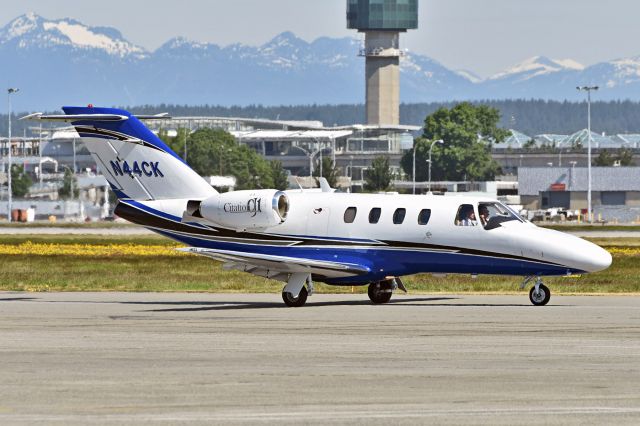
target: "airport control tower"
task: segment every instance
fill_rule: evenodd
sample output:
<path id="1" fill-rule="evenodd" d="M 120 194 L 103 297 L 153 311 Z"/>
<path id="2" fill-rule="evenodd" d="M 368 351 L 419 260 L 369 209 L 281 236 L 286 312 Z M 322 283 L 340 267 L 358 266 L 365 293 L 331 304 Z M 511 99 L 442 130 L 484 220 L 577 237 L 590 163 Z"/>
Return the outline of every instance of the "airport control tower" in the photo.
<path id="1" fill-rule="evenodd" d="M 399 47 L 399 34 L 409 29 L 416 29 L 418 25 L 418 0 L 347 0 L 347 24 L 349 29 L 355 29 L 365 34 L 365 45 L 359 54 L 366 57 L 366 116 L 367 124 L 388 125 L 399 125 L 399 116 L 400 88 L 399 83 L 399 60 L 403 53 Z"/>

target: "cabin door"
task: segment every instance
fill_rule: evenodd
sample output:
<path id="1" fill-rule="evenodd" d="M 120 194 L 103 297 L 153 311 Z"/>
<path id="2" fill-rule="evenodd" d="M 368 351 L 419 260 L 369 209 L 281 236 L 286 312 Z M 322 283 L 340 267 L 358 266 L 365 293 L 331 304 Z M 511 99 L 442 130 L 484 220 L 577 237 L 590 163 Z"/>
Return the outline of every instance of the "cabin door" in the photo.
<path id="1" fill-rule="evenodd" d="M 331 211 L 329 207 L 324 206 L 322 207 L 315 207 L 307 214 L 306 233 L 307 236 L 313 236 L 324 237 L 329 236 L 330 223 L 331 217 Z"/>

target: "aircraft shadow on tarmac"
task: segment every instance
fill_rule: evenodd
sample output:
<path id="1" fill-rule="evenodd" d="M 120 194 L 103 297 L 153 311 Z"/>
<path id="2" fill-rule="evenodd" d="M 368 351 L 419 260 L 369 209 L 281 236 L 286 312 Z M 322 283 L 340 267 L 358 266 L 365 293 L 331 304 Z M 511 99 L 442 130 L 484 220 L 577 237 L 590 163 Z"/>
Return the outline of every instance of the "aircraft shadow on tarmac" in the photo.
<path id="1" fill-rule="evenodd" d="M 49 303 L 97 303 L 152 306 L 172 306 L 168 308 L 146 309 L 140 312 L 187 312 L 255 309 L 290 309 L 280 302 L 252 302 L 232 300 L 215 302 L 209 301 L 86 301 L 78 300 L 66 301 L 62 300 L 48 301 L 35 297 L 13 297 L 9 298 L 0 298 L 0 302 L 24 302 L 35 301 Z M 385 304 L 373 305 L 368 299 L 319 302 L 308 302 L 304 308 L 331 306 L 368 306 L 382 307 L 401 306 L 424 307 L 528 307 L 534 307 L 526 302 L 516 303 L 441 303 L 447 301 L 457 301 L 465 297 L 420 297 L 404 298 L 400 297 Z M 572 306 L 565 304 L 547 305 L 547 308 L 553 307 Z"/>
<path id="2" fill-rule="evenodd" d="M 182 312 L 205 311 L 233 310 L 254 309 L 290 309 L 278 302 L 249 302 L 228 300 L 230 301 L 212 302 L 199 301 L 169 302 L 119 302 L 123 304 L 142 305 L 168 305 L 173 307 L 169 308 L 147 309 L 143 312 Z M 372 305 L 370 301 L 366 300 L 350 301 L 308 302 L 304 308 L 322 307 L 325 306 L 362 306 L 367 305 L 384 307 L 385 306 L 413 306 L 434 307 L 438 306 L 475 307 L 527 307 L 532 306 L 524 301 L 522 304 L 505 303 L 432 303 L 461 299 L 458 297 L 430 297 L 426 298 L 400 298 L 389 302 L 383 305 Z"/>
<path id="3" fill-rule="evenodd" d="M 23 301 L 36 300 L 39 298 L 33 297 L 11 297 L 9 298 L 0 298 L 0 302 Z"/>
<path id="4" fill-rule="evenodd" d="M 160 302 L 119 302 L 123 304 L 144 305 L 164 305 L 175 306 L 172 308 L 149 309 L 144 312 L 174 312 L 218 310 L 264 309 L 290 309 L 280 302 L 251 302 L 230 300 L 217 302 L 200 301 Z M 369 300 L 346 300 L 344 301 L 316 302 L 307 302 L 305 308 L 329 306 L 344 306 L 373 305 Z M 390 305 L 410 302 L 414 306 L 413 302 L 426 302 L 431 301 L 454 300 L 458 298 L 452 297 L 420 298 L 404 299 L 396 301 L 390 301 L 385 305 Z"/>

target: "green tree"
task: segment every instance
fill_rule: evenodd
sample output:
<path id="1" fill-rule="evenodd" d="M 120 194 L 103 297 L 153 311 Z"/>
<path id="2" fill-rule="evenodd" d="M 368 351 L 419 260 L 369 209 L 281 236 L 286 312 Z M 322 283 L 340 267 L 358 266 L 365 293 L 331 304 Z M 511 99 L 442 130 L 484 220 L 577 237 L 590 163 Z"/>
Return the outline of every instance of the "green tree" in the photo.
<path id="1" fill-rule="evenodd" d="M 166 129 L 160 128 L 158 132 L 157 136 L 172 150 L 182 157 L 184 158 L 185 139 L 186 141 L 190 132 L 188 128 L 178 128 L 176 131 L 176 136 L 171 137 Z"/>
<path id="2" fill-rule="evenodd" d="M 333 160 L 329 157 L 323 155 L 322 160 L 322 177 L 325 177 L 329 185 L 333 188 L 335 188 L 337 184 L 339 174 L 339 170 L 335 166 Z M 319 162 L 316 164 L 313 176 L 320 177 L 320 167 Z"/>
<path id="3" fill-rule="evenodd" d="M 14 164 L 11 168 L 12 190 L 12 195 L 15 197 L 24 197 L 28 193 L 30 188 L 32 184 L 32 181 L 28 174 L 24 172 L 24 166 Z"/>
<path id="4" fill-rule="evenodd" d="M 173 139 L 168 136 L 168 131 L 164 128 L 160 128 L 157 134 L 158 138 L 168 145 L 169 145 L 171 139 Z"/>
<path id="5" fill-rule="evenodd" d="M 609 167 L 614 165 L 615 158 L 614 160 L 614 158 L 608 150 L 602 150 L 598 156 L 593 162 L 593 165 L 599 167 Z"/>
<path id="6" fill-rule="evenodd" d="M 491 145 L 505 140 L 510 134 L 509 130 L 497 127 L 501 116 L 498 110 L 484 105 L 476 106 L 467 102 L 463 102 L 450 109 L 442 107 L 425 118 L 423 136 L 415 141 L 414 146 L 416 153 L 416 180 L 421 181 L 427 180 L 427 164 L 429 149 L 432 141 L 440 139 L 444 140 L 444 145 L 435 146 L 432 153 L 432 180 L 452 180 L 457 181 L 464 180 L 481 181 L 494 179 L 496 174 L 500 173 L 500 166 L 491 156 Z M 413 165 L 413 150 L 409 150 L 402 158 L 401 165 L 406 174 L 411 176 Z"/>
<path id="7" fill-rule="evenodd" d="M 582 149 L 583 147 L 583 146 L 582 142 L 580 138 L 576 139 L 578 140 L 574 140 L 573 139 L 571 148 L 574 149 Z"/>
<path id="8" fill-rule="evenodd" d="M 274 188 L 272 169 L 268 161 L 263 158 L 253 150 L 245 145 L 240 145 L 230 133 L 220 129 L 200 129 L 189 136 L 187 141 L 188 147 L 188 164 L 199 174 L 203 176 L 218 175 L 233 175 L 237 181 L 236 189 Z"/>
<path id="9" fill-rule="evenodd" d="M 386 191 L 392 189 L 392 181 L 394 177 L 389 165 L 389 158 L 382 156 L 374 158 L 374 159 L 370 168 L 367 169 L 365 173 L 365 190 L 371 192 Z"/>
<path id="10" fill-rule="evenodd" d="M 631 149 L 623 148 L 618 151 L 617 159 L 620 163 L 620 165 L 624 167 L 635 166 L 635 162 L 633 159 L 633 152 Z"/>
<path id="11" fill-rule="evenodd" d="M 67 168 L 65 171 L 63 179 L 63 185 L 58 191 L 59 196 L 64 199 L 77 198 L 79 194 L 79 190 L 76 177 L 71 170 Z"/>
<path id="12" fill-rule="evenodd" d="M 286 190 L 289 186 L 288 175 L 286 171 L 282 166 L 282 161 L 275 160 L 270 162 L 272 178 L 274 184 L 274 188 L 280 190 Z"/>

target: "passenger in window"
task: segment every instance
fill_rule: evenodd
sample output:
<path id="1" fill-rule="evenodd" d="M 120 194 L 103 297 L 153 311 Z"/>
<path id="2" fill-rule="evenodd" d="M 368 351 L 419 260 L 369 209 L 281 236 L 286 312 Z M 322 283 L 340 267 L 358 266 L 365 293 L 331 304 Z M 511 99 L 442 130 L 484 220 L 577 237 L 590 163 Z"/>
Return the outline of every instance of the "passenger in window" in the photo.
<path id="1" fill-rule="evenodd" d="M 476 220 L 475 213 L 472 206 L 466 204 L 460 211 L 460 216 L 458 226 L 476 226 Z"/>
<path id="2" fill-rule="evenodd" d="M 490 215 L 489 210 L 486 205 L 480 205 L 479 208 L 479 216 L 482 227 L 486 226 L 489 220 Z"/>

